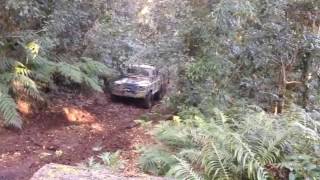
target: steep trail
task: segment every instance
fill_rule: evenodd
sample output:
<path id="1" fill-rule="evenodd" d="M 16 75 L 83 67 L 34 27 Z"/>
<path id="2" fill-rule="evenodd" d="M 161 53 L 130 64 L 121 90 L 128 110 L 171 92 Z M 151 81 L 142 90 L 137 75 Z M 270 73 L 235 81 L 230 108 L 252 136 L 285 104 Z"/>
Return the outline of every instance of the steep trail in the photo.
<path id="1" fill-rule="evenodd" d="M 69 165 L 76 165 L 87 160 L 91 156 L 100 154 L 107 151 L 121 151 L 122 159 L 126 160 L 126 165 L 122 172 L 126 175 L 134 175 L 139 172 L 136 162 L 138 157 L 136 146 L 152 143 L 152 138 L 144 130 L 133 122 L 150 111 L 141 108 L 134 102 L 125 103 L 121 102 L 117 103 L 111 102 L 109 96 L 105 94 L 98 94 L 88 97 L 64 93 L 52 95 L 49 107 L 29 115 L 25 115 L 26 122 L 22 131 L 16 132 L 0 128 L 0 137 L 1 141 L 0 152 L 0 179 L 13 180 L 28 180 L 34 172 L 47 163 L 59 163 Z M 181 2 L 148 0 L 109 0 L 107 5 L 112 15 L 112 26 L 104 26 L 98 23 L 87 33 L 85 42 L 87 49 L 83 51 L 83 56 L 96 55 L 97 51 L 102 49 L 101 59 L 107 63 L 110 57 L 116 56 L 123 57 L 118 52 L 124 51 L 128 62 L 149 63 L 174 69 L 173 62 L 183 59 L 183 40 L 176 36 L 176 26 L 179 22 L 175 17 Z M 104 33 L 105 28 L 113 28 L 119 35 L 112 37 L 108 33 Z"/>
<path id="2" fill-rule="evenodd" d="M 126 161 L 125 169 L 123 169 L 124 174 L 131 175 L 138 173 L 136 162 L 138 155 L 136 151 L 136 146 L 145 144 L 152 143 L 151 137 L 140 127 L 135 124 L 134 120 L 138 119 L 141 115 L 146 114 L 149 110 L 143 109 L 137 106 L 137 102 L 126 102 L 112 103 L 108 95 L 102 94 L 97 94 L 90 97 L 61 93 L 51 97 L 52 101 L 48 108 L 33 115 L 26 115 L 26 122 L 22 131 L 18 132 L 14 132 L 0 128 L 0 135 L 1 142 L 0 151 L 0 179 L 13 180 L 20 180 L 29 179 L 33 173 L 46 163 L 59 163 L 69 165 L 76 165 L 87 160 L 91 156 L 100 154 L 107 151 L 112 152 L 120 150 L 122 159 Z"/>

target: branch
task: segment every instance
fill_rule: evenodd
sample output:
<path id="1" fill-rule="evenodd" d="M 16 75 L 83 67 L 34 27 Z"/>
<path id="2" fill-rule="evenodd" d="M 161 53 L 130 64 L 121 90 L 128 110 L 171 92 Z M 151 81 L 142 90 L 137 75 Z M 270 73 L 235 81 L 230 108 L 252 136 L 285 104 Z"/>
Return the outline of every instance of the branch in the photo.
<path id="1" fill-rule="evenodd" d="M 287 67 L 291 67 L 293 65 L 297 58 L 298 54 L 300 50 L 301 49 L 297 48 L 294 50 L 294 52 L 290 60 L 290 62 L 287 66 Z"/>
<path id="2" fill-rule="evenodd" d="M 302 82 L 300 81 L 285 81 L 285 83 L 286 85 L 291 84 L 302 84 Z"/>

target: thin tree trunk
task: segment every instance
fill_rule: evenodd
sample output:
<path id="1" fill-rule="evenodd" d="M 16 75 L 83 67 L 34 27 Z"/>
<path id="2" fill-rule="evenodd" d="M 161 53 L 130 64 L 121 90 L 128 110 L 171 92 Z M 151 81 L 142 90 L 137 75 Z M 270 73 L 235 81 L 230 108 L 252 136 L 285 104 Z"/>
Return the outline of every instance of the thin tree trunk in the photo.
<path id="1" fill-rule="evenodd" d="M 309 82 L 310 83 L 311 76 L 310 71 L 311 64 L 310 53 L 308 52 L 306 53 L 305 53 L 302 59 L 302 73 L 301 80 L 303 83 L 302 101 L 302 107 L 306 109 L 308 107 L 309 103 L 310 86 Z"/>
<path id="2" fill-rule="evenodd" d="M 281 68 L 279 75 L 278 90 L 278 98 L 276 102 L 275 111 L 274 109 L 274 114 L 281 114 L 283 110 L 285 104 L 285 100 L 286 84 L 286 68 L 284 64 L 283 65 L 282 63 Z"/>

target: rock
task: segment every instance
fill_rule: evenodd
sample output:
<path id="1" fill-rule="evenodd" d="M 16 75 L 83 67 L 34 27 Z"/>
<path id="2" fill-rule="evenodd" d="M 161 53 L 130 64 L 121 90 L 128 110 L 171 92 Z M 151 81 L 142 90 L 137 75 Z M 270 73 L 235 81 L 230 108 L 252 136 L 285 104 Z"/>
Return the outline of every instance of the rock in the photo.
<path id="1" fill-rule="evenodd" d="M 59 147 L 58 145 L 51 145 L 47 147 L 46 148 L 46 149 L 51 151 L 55 151 L 60 148 Z"/>
<path id="2" fill-rule="evenodd" d="M 112 170 L 104 169 L 100 170 L 87 168 L 70 166 L 50 163 L 44 166 L 36 172 L 30 180 L 170 180 L 166 178 L 156 177 L 147 176 L 131 177 L 126 177 L 119 174 L 117 174 L 111 171 Z"/>

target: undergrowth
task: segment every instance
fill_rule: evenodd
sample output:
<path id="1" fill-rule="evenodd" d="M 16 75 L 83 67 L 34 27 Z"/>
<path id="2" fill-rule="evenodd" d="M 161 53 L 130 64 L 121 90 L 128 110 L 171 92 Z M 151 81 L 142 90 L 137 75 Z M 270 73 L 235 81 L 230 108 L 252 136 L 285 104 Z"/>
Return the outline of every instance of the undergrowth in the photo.
<path id="1" fill-rule="evenodd" d="M 276 116 L 266 113 L 257 107 L 248 106 L 247 108 L 240 108 L 234 107 L 225 112 L 215 109 L 205 116 L 196 109 L 188 109 L 182 112 L 171 121 L 166 121 L 161 123 L 153 130 L 153 134 L 159 143 L 156 146 L 143 148 L 140 163 L 142 170 L 150 174 L 174 177 L 178 179 L 206 180 L 213 179 L 274 179 L 282 176 L 282 178 L 305 179 L 319 179 L 320 175 L 320 163 L 318 159 L 320 158 L 319 146 L 320 142 L 319 129 L 319 122 L 315 121 L 309 117 L 305 111 L 297 107 L 292 106 L 289 112 L 282 115 Z"/>

